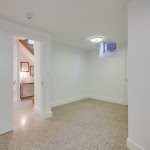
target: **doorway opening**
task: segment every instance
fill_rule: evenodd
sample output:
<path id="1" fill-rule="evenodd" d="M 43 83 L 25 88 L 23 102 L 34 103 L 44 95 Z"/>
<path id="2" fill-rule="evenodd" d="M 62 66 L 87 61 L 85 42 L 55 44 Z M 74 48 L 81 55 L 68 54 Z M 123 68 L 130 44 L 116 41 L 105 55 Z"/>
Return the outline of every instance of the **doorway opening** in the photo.
<path id="1" fill-rule="evenodd" d="M 14 129 L 17 128 L 24 127 L 25 125 L 29 125 L 31 121 L 35 119 L 40 118 L 41 112 L 41 44 L 40 42 L 29 39 L 22 37 L 15 37 L 14 35 L 13 40 L 13 115 Z"/>

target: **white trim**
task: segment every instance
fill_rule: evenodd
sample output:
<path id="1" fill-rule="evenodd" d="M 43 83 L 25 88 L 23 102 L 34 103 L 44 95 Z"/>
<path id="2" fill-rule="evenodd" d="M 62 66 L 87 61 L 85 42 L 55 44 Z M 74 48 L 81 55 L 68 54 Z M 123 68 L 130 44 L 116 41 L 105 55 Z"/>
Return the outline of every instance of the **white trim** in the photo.
<path id="1" fill-rule="evenodd" d="M 80 96 L 78 97 L 70 98 L 66 100 L 63 100 L 58 102 L 52 103 L 52 107 L 60 106 L 61 105 L 66 104 L 77 101 L 82 100 L 88 98 L 85 96 Z"/>
<path id="2" fill-rule="evenodd" d="M 125 69 L 123 70 L 125 70 L 124 74 L 125 84 L 124 82 L 125 88 L 125 105 L 128 105 L 128 94 L 127 96 L 128 92 L 127 89 L 128 91 L 128 81 L 127 68 L 128 67 L 127 64 L 128 59 L 127 61 L 128 50 L 125 50 L 125 59 L 124 57 L 125 61 L 124 60 L 125 65 L 124 63 Z"/>
<path id="3" fill-rule="evenodd" d="M 78 96 L 80 97 L 76 97 L 64 100 L 58 100 L 58 102 L 52 103 L 52 107 L 54 107 L 66 104 L 73 102 L 82 100 L 88 98 L 94 99 L 102 101 L 115 103 L 125 105 L 125 104 L 124 100 L 121 100 L 109 98 L 104 97 L 92 96 Z"/>
<path id="4" fill-rule="evenodd" d="M 41 109 L 34 106 L 34 111 L 40 114 L 41 114 Z"/>
<path id="5" fill-rule="evenodd" d="M 47 112 L 45 116 L 43 116 L 43 120 L 44 119 L 52 117 L 52 111 L 48 111 L 50 112 Z"/>
<path id="6" fill-rule="evenodd" d="M 128 138 L 127 141 L 127 147 L 132 150 L 145 150 L 139 146 L 131 140 Z"/>
<path id="7" fill-rule="evenodd" d="M 21 100 L 21 98 L 17 98 L 17 102 L 20 102 Z"/>
<path id="8" fill-rule="evenodd" d="M 104 97 L 94 96 L 88 96 L 88 98 L 99 100 L 107 102 L 110 102 L 120 104 L 125 105 L 125 101 L 123 100 L 116 99 Z"/>
<path id="9" fill-rule="evenodd" d="M 11 128 L 7 128 L 9 129 L 2 129 L 4 130 L 0 131 L 0 135 L 2 135 L 11 131 L 13 131 L 13 129 Z"/>

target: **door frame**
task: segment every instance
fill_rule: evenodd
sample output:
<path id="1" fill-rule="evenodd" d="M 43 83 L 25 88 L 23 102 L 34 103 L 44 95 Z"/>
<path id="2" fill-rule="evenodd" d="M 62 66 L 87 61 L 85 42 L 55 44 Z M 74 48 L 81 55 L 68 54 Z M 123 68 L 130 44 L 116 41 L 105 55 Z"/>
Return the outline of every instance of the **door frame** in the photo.
<path id="1" fill-rule="evenodd" d="M 12 37 L 13 39 L 13 36 L 20 37 L 24 37 L 37 41 L 41 43 L 41 81 L 42 81 L 41 86 L 42 87 L 41 90 L 42 95 L 41 96 L 41 117 L 44 119 L 48 118 L 52 116 L 51 105 L 51 82 L 52 78 L 51 77 L 51 34 L 47 32 L 40 31 L 40 30 L 29 27 L 12 22 L 0 19 L 0 31 L 8 32 Z M 13 48 L 12 46 L 12 50 L 13 52 Z M 12 96 L 12 100 L 13 102 L 13 98 Z M 13 87 L 13 82 L 12 85 Z M 13 55 L 12 56 L 13 58 Z"/>
<path id="2" fill-rule="evenodd" d="M 128 105 L 128 50 L 125 50 L 125 105 Z"/>

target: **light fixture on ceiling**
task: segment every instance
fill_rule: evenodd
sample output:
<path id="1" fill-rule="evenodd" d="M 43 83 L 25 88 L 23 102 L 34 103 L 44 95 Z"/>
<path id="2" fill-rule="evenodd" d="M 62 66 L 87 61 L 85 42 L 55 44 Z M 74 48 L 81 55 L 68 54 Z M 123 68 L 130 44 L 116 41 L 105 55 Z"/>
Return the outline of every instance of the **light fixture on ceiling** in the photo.
<path id="1" fill-rule="evenodd" d="M 101 37 L 94 37 L 90 38 L 90 41 L 94 43 L 97 43 L 102 41 L 104 39 Z"/>
<path id="2" fill-rule="evenodd" d="M 28 40 L 28 42 L 29 44 L 34 45 L 34 41 L 32 40 Z"/>

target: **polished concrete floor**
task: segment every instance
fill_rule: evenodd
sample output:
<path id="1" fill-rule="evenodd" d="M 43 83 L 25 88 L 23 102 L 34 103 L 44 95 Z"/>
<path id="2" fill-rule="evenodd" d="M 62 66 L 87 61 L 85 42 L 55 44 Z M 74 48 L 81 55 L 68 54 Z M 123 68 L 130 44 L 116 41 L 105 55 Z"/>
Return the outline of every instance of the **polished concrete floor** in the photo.
<path id="1" fill-rule="evenodd" d="M 16 106 L 14 112 L 14 131 L 0 136 L 0 150 L 62 150 L 128 150 L 126 146 L 126 141 L 128 132 L 127 113 L 127 106 L 105 102 L 89 99 L 84 100 L 56 107 L 52 109 L 53 117 L 49 119 L 43 120 L 41 119 L 39 114 L 38 114 L 33 111 L 33 107 L 31 103 L 24 105 Z"/>
<path id="2" fill-rule="evenodd" d="M 36 119 L 40 119 L 40 115 L 37 113 L 33 111 L 33 108 L 32 99 L 27 99 L 25 100 L 24 100 L 14 105 L 14 116 L 13 121 L 14 119 L 14 125 L 13 123 L 14 130 L 20 129 L 24 129 L 31 125 L 32 121 L 35 121 Z"/>

